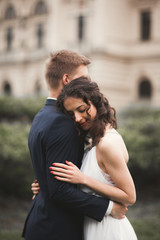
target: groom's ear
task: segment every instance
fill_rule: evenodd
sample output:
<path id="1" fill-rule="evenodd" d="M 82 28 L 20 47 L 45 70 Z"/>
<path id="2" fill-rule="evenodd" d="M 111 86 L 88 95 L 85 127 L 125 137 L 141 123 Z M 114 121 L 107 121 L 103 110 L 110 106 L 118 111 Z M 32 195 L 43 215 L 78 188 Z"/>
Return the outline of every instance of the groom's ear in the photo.
<path id="1" fill-rule="evenodd" d="M 69 75 L 68 74 L 64 74 L 62 80 L 63 84 L 65 85 L 69 83 L 70 82 L 69 77 Z"/>

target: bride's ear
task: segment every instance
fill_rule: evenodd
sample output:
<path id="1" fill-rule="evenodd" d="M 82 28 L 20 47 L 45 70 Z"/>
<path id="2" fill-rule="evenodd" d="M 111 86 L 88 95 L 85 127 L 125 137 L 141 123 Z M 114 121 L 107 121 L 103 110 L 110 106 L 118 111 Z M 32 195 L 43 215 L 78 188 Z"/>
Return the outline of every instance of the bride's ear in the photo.
<path id="1" fill-rule="evenodd" d="M 65 85 L 69 83 L 69 78 L 68 74 L 64 74 L 62 80 L 63 84 Z"/>

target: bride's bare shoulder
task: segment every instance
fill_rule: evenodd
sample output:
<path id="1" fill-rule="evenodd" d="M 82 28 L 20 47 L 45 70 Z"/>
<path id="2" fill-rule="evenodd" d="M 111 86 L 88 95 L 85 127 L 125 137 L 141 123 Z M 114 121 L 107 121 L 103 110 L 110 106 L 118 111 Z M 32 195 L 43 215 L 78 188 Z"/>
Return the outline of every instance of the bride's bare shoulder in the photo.
<path id="1" fill-rule="evenodd" d="M 102 149 L 108 148 L 115 145 L 119 142 L 123 141 L 122 137 L 121 136 L 117 131 L 118 130 L 113 129 L 112 130 L 106 131 L 104 135 L 101 139 L 98 145 L 99 148 Z"/>
<path id="2" fill-rule="evenodd" d="M 106 131 L 104 136 L 100 141 L 97 147 L 97 148 L 99 152 L 107 157 L 112 156 L 118 154 L 125 154 L 126 162 L 128 158 L 128 152 L 126 148 L 125 144 L 122 137 L 118 132 L 117 130 L 113 129 L 110 131 Z"/>

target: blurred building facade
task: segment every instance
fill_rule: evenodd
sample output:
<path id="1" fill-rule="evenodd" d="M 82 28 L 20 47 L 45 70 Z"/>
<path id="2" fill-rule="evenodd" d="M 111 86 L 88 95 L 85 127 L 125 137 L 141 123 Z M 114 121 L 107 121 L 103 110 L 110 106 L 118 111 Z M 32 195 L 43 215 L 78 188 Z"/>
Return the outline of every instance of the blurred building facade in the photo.
<path id="1" fill-rule="evenodd" d="M 91 78 L 98 83 L 105 96 L 109 99 L 112 105 L 119 109 L 141 103 L 145 103 L 151 106 L 160 107 L 160 33 L 159 29 L 160 23 L 160 0 L 53 0 L 0 0 L 0 94 L 8 94 L 20 97 L 42 93 L 47 94 L 47 89 L 44 78 L 44 70 L 45 62 L 50 53 L 62 49 L 69 49 L 83 54 L 90 58 L 92 63 L 89 68 Z"/>

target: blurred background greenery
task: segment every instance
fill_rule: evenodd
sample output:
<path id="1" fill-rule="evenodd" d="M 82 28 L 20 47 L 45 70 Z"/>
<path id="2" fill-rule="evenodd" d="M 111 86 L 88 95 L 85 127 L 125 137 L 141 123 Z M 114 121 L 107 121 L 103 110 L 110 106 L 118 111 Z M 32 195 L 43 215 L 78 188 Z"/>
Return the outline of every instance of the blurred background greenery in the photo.
<path id="1" fill-rule="evenodd" d="M 25 218 L 31 201 L 32 195 L 30 188 L 32 182 L 35 177 L 33 171 L 27 143 L 31 123 L 35 115 L 44 105 L 45 99 L 41 97 L 20 99 L 9 97 L 0 97 L 0 174 L 1 178 L 0 183 L 0 239 L 5 240 L 9 239 L 16 240 L 21 239 L 20 236 Z M 119 125 L 118 130 L 123 137 L 129 152 L 130 160 L 128 165 L 135 183 L 137 191 L 137 203 L 129 209 L 129 213 L 127 214 L 133 225 L 139 240 L 158 240 L 160 235 L 159 225 L 160 221 L 159 216 L 160 210 L 159 196 L 160 198 L 160 182 L 159 178 L 160 166 L 160 110 L 143 107 L 132 107 L 118 113 L 118 119 Z"/>

